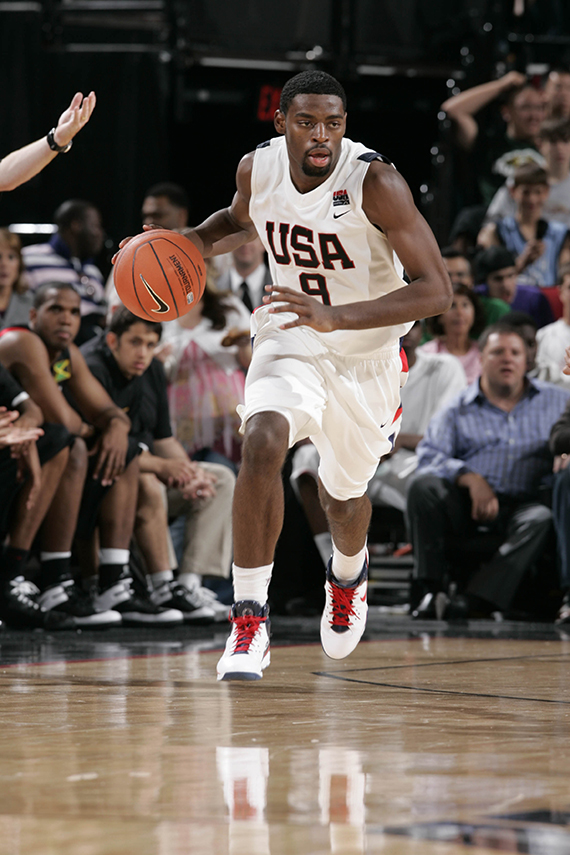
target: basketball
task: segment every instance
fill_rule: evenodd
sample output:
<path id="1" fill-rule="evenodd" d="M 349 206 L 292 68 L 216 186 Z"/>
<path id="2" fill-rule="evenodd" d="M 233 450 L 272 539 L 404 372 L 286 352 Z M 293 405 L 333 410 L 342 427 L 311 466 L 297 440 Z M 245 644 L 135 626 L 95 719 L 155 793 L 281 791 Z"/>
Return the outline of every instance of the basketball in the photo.
<path id="1" fill-rule="evenodd" d="M 120 300 L 132 313 L 146 320 L 156 322 L 174 320 L 191 310 L 201 298 L 205 285 L 205 263 L 199 251 L 191 241 L 178 233 L 167 229 L 156 229 L 134 236 L 120 252 L 114 266 L 114 282 Z"/>

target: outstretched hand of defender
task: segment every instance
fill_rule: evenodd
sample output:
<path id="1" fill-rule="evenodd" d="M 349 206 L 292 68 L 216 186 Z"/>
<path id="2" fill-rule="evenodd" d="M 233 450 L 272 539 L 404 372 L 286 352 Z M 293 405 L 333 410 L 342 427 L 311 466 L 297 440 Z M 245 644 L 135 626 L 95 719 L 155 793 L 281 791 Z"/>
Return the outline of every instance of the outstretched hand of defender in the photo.
<path id="1" fill-rule="evenodd" d="M 336 329 L 334 318 L 335 311 L 333 307 L 324 305 L 322 301 L 304 293 L 283 286 L 269 285 L 264 289 L 268 292 L 263 298 L 263 302 L 270 305 L 269 312 L 274 313 L 292 312 L 298 315 L 295 320 L 282 324 L 280 328 L 285 329 L 306 325 L 320 332 L 330 332 Z"/>
<path id="2" fill-rule="evenodd" d="M 63 146 L 67 145 L 84 126 L 88 121 L 95 107 L 96 101 L 95 93 L 92 91 L 85 98 L 81 92 L 75 94 L 69 106 L 61 115 L 55 129 L 54 138 L 57 144 Z"/>

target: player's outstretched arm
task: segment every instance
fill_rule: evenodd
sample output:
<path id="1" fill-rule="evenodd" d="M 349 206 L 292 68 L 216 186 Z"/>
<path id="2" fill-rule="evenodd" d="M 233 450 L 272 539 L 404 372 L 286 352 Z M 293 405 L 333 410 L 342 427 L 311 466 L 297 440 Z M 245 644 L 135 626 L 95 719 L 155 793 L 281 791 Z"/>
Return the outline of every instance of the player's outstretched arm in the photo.
<path id="1" fill-rule="evenodd" d="M 57 156 L 58 152 L 49 147 L 47 136 L 27 145 L 20 149 L 9 154 L 0 161 L 0 191 L 8 191 L 14 189 L 27 181 L 37 174 Z M 75 136 L 89 120 L 96 103 L 96 97 L 94 91 L 84 98 L 82 93 L 78 92 L 74 96 L 69 107 L 61 115 L 53 134 L 53 142 L 59 147 L 64 148 L 69 145 Z"/>

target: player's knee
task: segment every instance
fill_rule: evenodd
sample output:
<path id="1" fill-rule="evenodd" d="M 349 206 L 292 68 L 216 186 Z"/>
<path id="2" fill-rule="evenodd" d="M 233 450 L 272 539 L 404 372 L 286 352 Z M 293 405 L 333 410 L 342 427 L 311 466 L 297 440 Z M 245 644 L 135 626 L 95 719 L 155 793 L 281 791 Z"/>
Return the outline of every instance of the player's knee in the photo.
<path id="1" fill-rule="evenodd" d="M 268 471 L 281 468 L 285 459 L 288 447 L 288 440 L 289 428 L 286 419 L 278 413 L 260 413 L 248 420 L 243 447 L 243 460 L 248 466 L 261 467 Z"/>

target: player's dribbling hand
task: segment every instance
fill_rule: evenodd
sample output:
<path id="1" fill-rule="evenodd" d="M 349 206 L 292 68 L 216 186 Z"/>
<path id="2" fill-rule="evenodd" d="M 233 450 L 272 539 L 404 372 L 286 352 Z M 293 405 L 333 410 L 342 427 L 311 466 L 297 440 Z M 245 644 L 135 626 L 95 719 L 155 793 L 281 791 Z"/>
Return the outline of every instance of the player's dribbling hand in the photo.
<path id="1" fill-rule="evenodd" d="M 320 332 L 330 332 L 337 328 L 334 323 L 334 309 L 330 306 L 326 306 L 317 299 L 301 292 L 282 286 L 269 285 L 264 289 L 268 292 L 263 299 L 264 304 L 279 304 L 269 306 L 269 313 L 293 312 L 298 316 L 295 320 L 281 325 L 280 329 L 289 329 L 303 325 L 307 325 Z"/>
<path id="2" fill-rule="evenodd" d="M 570 346 L 566 348 L 565 353 L 565 365 L 563 369 L 562 368 L 562 373 L 566 375 L 570 375 Z"/>
<path id="3" fill-rule="evenodd" d="M 61 115 L 55 130 L 54 137 L 56 144 L 64 146 L 68 144 L 88 121 L 95 107 L 96 101 L 95 93 L 91 91 L 88 96 L 84 97 L 83 93 L 79 92 L 74 95 L 70 105 Z"/>
<path id="4" fill-rule="evenodd" d="M 127 236 L 120 241 L 118 245 L 119 249 L 111 258 L 111 263 L 115 264 L 120 252 L 135 236 Z M 164 227 L 158 225 L 152 224 L 144 224 L 142 228 L 144 233 L 149 231 L 163 229 Z"/>

